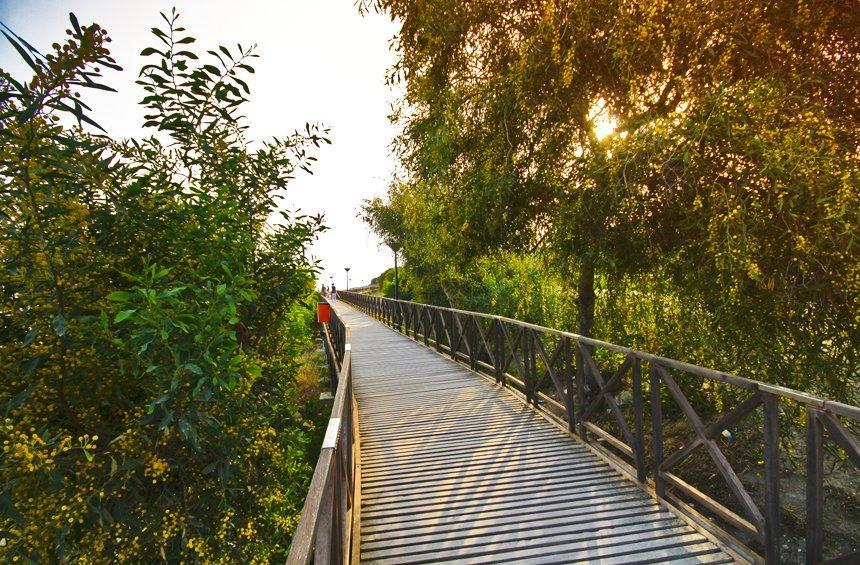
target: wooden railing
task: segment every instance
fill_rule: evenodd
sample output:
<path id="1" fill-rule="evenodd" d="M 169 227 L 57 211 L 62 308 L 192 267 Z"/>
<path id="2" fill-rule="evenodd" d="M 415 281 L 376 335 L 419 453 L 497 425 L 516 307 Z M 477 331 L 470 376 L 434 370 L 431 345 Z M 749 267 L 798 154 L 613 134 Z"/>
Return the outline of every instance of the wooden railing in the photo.
<path id="1" fill-rule="evenodd" d="M 779 490 L 780 462 L 780 403 L 790 403 L 805 409 L 807 424 L 807 508 L 806 563 L 822 562 L 823 448 L 826 435 L 845 451 L 854 465 L 860 467 L 860 447 L 841 419 L 860 420 L 860 408 L 808 395 L 800 392 L 577 335 L 497 316 L 345 292 L 341 298 L 408 336 L 427 345 L 521 393 L 525 401 L 552 418 L 655 491 L 656 495 L 711 530 L 713 517 L 761 547 L 768 563 L 780 563 L 780 513 Z M 720 435 L 760 408 L 762 412 L 762 440 L 764 468 L 764 500 L 761 508 L 750 495 L 717 440 Z M 692 375 L 710 384 L 723 383 L 743 394 L 736 406 L 723 412 L 713 424 L 706 425 L 681 386 Z M 705 451 L 736 501 L 736 512 L 679 477 L 679 465 L 697 451 Z M 668 454 L 664 452 L 663 405 L 676 404 L 694 435 L 682 447 Z M 616 398 L 624 385 L 630 388 L 631 403 L 625 414 Z M 650 431 L 645 423 L 644 396 L 646 380 L 650 413 Z M 722 537 L 737 546 L 738 540 L 717 527 Z M 709 520 L 704 520 L 696 508 L 704 509 Z"/>
<path id="2" fill-rule="evenodd" d="M 298 526 L 293 538 L 287 563 L 291 565 L 346 563 L 352 561 L 353 548 L 357 546 L 356 484 L 358 480 L 356 471 L 359 459 L 358 432 L 358 415 L 353 396 L 352 381 L 351 347 L 349 340 L 349 328 L 332 308 L 329 324 L 321 324 L 322 338 L 332 372 L 332 386 L 336 389 L 331 415 Z"/>

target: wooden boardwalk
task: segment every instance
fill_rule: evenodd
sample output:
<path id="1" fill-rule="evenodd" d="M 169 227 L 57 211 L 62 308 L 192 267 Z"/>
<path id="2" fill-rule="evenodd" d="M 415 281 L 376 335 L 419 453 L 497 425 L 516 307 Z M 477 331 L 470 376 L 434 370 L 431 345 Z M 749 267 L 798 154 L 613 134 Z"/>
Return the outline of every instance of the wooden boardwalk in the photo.
<path id="1" fill-rule="evenodd" d="M 734 560 L 717 545 L 681 519 L 583 445 L 535 413 L 506 390 L 341 302 L 335 308 L 350 327 L 354 388 L 360 414 L 361 480 L 360 553 L 363 562 L 386 563 L 421 563 L 432 562 L 485 563 L 490 562 L 545 563 L 599 562 L 604 563 L 728 563 Z"/>

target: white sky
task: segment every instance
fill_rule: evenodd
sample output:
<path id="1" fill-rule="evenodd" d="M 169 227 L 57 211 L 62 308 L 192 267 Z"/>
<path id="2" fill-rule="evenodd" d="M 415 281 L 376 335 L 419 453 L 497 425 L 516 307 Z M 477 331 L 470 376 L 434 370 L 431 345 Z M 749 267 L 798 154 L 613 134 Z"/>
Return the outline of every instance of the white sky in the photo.
<path id="1" fill-rule="evenodd" d="M 207 0 L 139 1 L 115 0 L 0 0 L 0 19 L 40 51 L 48 51 L 52 43 L 64 39 L 70 10 L 82 24 L 97 22 L 110 33 L 112 54 L 125 71 L 107 73 L 104 82 L 117 89 L 118 93 L 87 92 L 84 99 L 94 109 L 93 116 L 114 137 L 142 136 L 142 109 L 138 104 L 143 92 L 133 83 L 144 58 L 138 55 L 144 47 L 155 44 L 149 28 L 165 24 L 158 14 L 176 7 L 189 34 L 198 39 L 194 46 L 199 54 L 223 44 L 228 46 L 257 44 L 260 57 L 252 62 L 257 72 L 250 76 L 251 97 L 245 109 L 252 139 L 287 135 L 308 121 L 319 121 L 331 127 L 333 144 L 322 148 L 312 176 L 302 173 L 291 183 L 284 206 L 311 214 L 324 213 L 329 230 L 323 234 L 311 253 L 324 262 L 320 280 L 328 284 L 332 275 L 339 288 L 345 288 L 345 266 L 350 266 L 350 287 L 366 283 L 390 265 L 392 257 L 356 216 L 362 199 L 383 194 L 396 165 L 388 147 L 396 131 L 387 119 L 391 104 L 400 93 L 384 85 L 385 70 L 395 61 L 388 44 L 397 27 L 387 17 L 376 14 L 360 16 L 353 0 L 245 0 L 241 1 Z M 20 76 L 27 70 L 12 47 L 0 35 L 0 67 Z"/>

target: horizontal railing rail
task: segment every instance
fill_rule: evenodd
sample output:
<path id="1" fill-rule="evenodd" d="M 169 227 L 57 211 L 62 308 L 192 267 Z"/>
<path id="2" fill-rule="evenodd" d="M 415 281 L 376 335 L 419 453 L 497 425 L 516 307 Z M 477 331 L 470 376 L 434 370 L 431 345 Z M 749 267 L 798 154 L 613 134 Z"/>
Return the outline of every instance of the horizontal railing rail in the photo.
<path id="1" fill-rule="evenodd" d="M 321 450 L 297 528 L 294 534 L 287 561 L 288 565 L 347 563 L 351 561 L 353 545 L 357 541 L 355 531 L 358 519 L 355 515 L 358 453 L 358 417 L 353 395 L 351 352 L 348 327 L 332 308 L 329 323 L 321 325 L 322 340 L 332 371 L 332 385 L 336 392 Z"/>
<path id="2" fill-rule="evenodd" d="M 701 508 L 750 540 L 758 541 L 769 564 L 780 562 L 780 513 L 779 490 L 780 462 L 780 402 L 798 403 L 807 414 L 807 513 L 806 556 L 808 564 L 822 562 L 823 470 L 825 435 L 830 437 L 856 466 L 860 467 L 860 449 L 857 441 L 840 418 L 860 421 L 860 408 L 782 387 L 574 334 L 493 315 L 372 296 L 343 291 L 341 298 L 408 336 L 492 378 L 500 385 L 515 388 L 528 404 L 545 413 L 608 458 L 625 466 L 638 481 L 652 485 L 655 495 L 692 516 L 700 515 L 694 508 Z M 717 441 L 723 431 L 734 426 L 761 408 L 764 488 L 763 505 L 755 502 Z M 681 385 L 683 374 L 718 382 L 742 390 L 746 397 L 707 426 Z M 735 511 L 681 478 L 680 466 L 696 451 L 706 452 L 735 501 Z M 676 405 L 694 437 L 672 453 L 665 453 L 663 406 L 667 401 Z M 617 398 L 624 384 L 630 387 L 630 406 L 623 410 Z M 650 426 L 645 426 L 645 381 L 650 405 Z"/>

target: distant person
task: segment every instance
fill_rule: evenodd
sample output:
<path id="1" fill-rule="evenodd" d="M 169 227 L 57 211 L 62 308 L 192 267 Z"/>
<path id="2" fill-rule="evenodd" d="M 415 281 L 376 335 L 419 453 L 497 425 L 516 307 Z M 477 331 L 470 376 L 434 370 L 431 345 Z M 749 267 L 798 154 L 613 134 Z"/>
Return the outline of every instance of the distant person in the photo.
<path id="1" fill-rule="evenodd" d="M 323 297 L 327 297 L 328 295 L 328 290 L 325 284 L 324 284 L 322 285 L 321 286 L 321 290 L 320 292 Z"/>
<path id="2" fill-rule="evenodd" d="M 335 284 L 332 284 L 330 293 L 330 297 L 332 302 L 336 302 L 338 297 L 336 288 Z"/>

